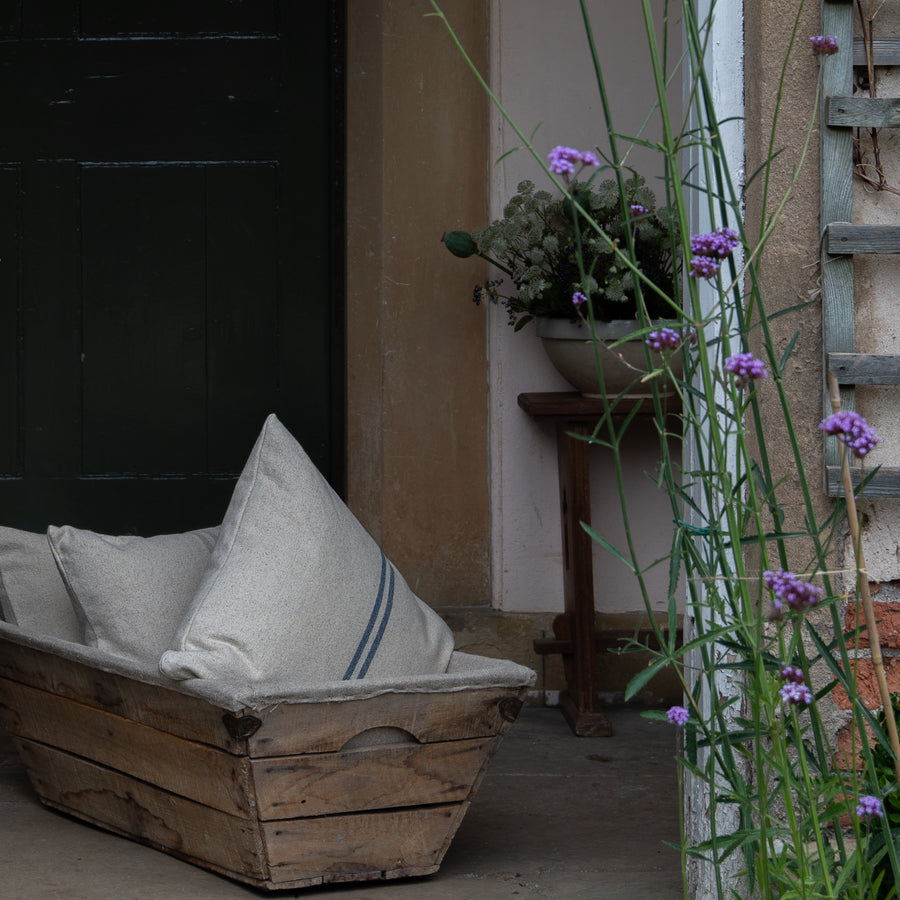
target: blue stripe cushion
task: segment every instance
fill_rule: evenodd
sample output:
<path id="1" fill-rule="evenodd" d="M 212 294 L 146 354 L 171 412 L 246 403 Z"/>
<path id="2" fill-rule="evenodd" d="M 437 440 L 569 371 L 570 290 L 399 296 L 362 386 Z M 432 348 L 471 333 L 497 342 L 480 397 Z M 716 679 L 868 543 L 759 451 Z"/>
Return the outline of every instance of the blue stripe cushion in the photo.
<path id="1" fill-rule="evenodd" d="M 237 484 L 206 571 L 167 652 L 160 659 L 160 672 L 174 679 L 202 678 L 256 682 L 283 679 L 298 683 L 437 673 L 445 672 L 453 647 L 452 633 L 439 616 L 413 594 L 409 586 L 277 418 L 269 416 Z"/>

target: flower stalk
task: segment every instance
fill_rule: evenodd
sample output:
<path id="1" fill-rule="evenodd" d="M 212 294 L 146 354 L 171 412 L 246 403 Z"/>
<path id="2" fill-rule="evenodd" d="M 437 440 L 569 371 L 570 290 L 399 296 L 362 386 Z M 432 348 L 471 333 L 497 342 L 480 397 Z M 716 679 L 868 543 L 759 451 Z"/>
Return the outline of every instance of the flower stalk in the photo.
<path id="1" fill-rule="evenodd" d="M 849 454 L 843 441 L 838 444 L 846 509 L 856 563 L 857 589 L 863 609 L 866 628 L 870 644 L 872 662 L 885 715 L 885 722 L 894 759 L 896 782 L 900 790 L 900 740 L 885 671 L 877 621 L 875 615 L 866 568 L 855 495 L 850 471 Z M 831 406 L 834 414 L 840 413 L 842 408 L 838 381 L 834 373 L 829 371 L 827 376 Z"/>

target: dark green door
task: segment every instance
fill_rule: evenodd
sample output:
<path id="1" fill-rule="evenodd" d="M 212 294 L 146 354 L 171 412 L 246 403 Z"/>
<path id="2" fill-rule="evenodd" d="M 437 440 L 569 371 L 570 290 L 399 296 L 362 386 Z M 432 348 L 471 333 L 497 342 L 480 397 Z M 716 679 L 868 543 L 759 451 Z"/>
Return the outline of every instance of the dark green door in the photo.
<path id="1" fill-rule="evenodd" d="M 42 530 L 49 523 L 67 523 L 113 533 L 175 531 L 220 521 L 238 473 L 267 412 L 276 412 L 338 489 L 342 472 L 342 388 L 340 126 L 341 25 L 337 2 L 194 0 L 22 0 L 0 8 L 0 488 L 0 523 Z"/>

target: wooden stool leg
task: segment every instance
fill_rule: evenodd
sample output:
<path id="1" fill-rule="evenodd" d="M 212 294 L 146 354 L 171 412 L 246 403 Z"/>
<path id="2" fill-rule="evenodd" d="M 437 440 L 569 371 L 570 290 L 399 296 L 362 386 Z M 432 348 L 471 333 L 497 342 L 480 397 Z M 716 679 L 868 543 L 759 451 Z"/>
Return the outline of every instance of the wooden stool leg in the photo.
<path id="1" fill-rule="evenodd" d="M 587 442 L 576 437 L 570 437 L 568 432 L 586 435 L 590 433 L 585 423 L 560 421 L 557 425 L 557 440 L 563 552 L 565 617 L 560 624 L 569 634 L 555 636 L 572 640 L 573 652 L 567 674 L 568 690 L 561 695 L 560 701 L 563 712 L 575 735 L 596 737 L 613 735 L 612 727 L 598 707 L 598 666 L 596 640 L 593 580 L 593 541 L 581 526 L 582 521 L 589 525 L 591 520 L 590 468 Z"/>

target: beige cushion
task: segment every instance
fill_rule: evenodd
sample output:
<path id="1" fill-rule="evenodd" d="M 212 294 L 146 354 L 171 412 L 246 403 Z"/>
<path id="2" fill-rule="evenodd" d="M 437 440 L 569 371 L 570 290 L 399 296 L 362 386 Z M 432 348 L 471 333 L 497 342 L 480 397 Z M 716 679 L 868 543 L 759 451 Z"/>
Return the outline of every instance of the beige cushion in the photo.
<path id="1" fill-rule="evenodd" d="M 76 642 L 82 642 L 82 629 L 71 602 L 64 583 L 59 574 L 45 534 L 39 534 L 0 526 L 0 610 L 5 621 L 33 632 Z"/>
<path id="2" fill-rule="evenodd" d="M 76 611 L 83 622 L 85 643 L 134 660 L 157 665 L 159 657 L 169 644 L 208 563 L 218 530 L 214 528 L 186 533 L 145 538 L 134 536 L 110 536 L 66 526 L 49 528 L 48 540 Z"/>
<path id="3" fill-rule="evenodd" d="M 277 418 L 269 416 L 233 493 L 208 569 L 171 647 L 160 659 L 160 672 L 175 679 L 202 678 L 243 681 L 290 680 L 296 683 L 444 672 L 453 648 L 452 634 L 440 617 L 420 601 Z"/>

